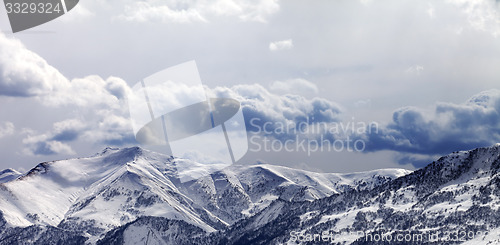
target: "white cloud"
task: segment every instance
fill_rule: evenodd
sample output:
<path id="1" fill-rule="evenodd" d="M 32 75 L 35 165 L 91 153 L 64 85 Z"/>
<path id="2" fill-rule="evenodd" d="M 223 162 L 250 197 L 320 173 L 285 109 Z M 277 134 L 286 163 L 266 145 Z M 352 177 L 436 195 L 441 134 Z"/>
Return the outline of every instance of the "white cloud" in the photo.
<path id="1" fill-rule="evenodd" d="M 273 42 L 272 41 L 269 45 L 269 49 L 272 51 L 287 50 L 293 48 L 293 41 L 292 39 L 288 39 L 286 40 L 279 41 Z"/>
<path id="2" fill-rule="evenodd" d="M 276 122 L 284 125 L 296 123 L 308 119 L 317 122 L 331 122 L 338 121 L 342 108 L 337 104 L 325 99 L 316 97 L 311 99 L 308 99 L 299 95 L 290 95 L 292 94 L 281 95 L 272 93 L 262 86 L 258 84 L 253 84 L 249 85 L 238 85 L 230 87 L 218 87 L 209 91 L 209 97 L 226 98 L 232 98 L 237 100 L 241 103 L 248 129 L 251 118 L 257 118 L 261 120 L 256 124 L 262 124 L 266 122 Z M 256 130 L 250 127 L 249 130 Z"/>
<path id="3" fill-rule="evenodd" d="M 207 22 L 213 16 L 234 16 L 243 21 L 267 22 L 267 17 L 275 13 L 279 10 L 279 5 L 277 0 L 262 0 L 258 1 L 242 0 L 224 0 L 210 1 L 206 0 L 192 1 L 167 1 L 147 0 L 138 2 L 131 2 L 126 5 L 124 13 L 118 16 L 118 19 L 122 19 L 127 21 L 146 22 L 184 23 L 199 22 Z"/>
<path id="4" fill-rule="evenodd" d="M 420 65 L 415 65 L 410 67 L 405 70 L 406 73 L 420 75 L 420 74 L 424 69 L 424 67 Z"/>
<path id="5" fill-rule="evenodd" d="M 86 129 L 86 127 L 85 123 L 79 120 L 75 119 L 68 119 L 63 121 L 57 122 L 53 124 L 53 133 L 52 131 L 53 136 L 51 138 L 55 140 L 64 141 L 70 141 L 75 139 L 78 138 L 80 132 Z"/>
<path id="6" fill-rule="evenodd" d="M 38 97 L 42 102 L 49 106 L 55 106 L 74 105 L 82 107 L 86 107 L 99 106 L 99 108 L 105 108 L 107 107 L 116 108 L 120 107 L 120 100 L 124 100 L 129 89 L 130 89 L 126 82 L 119 78 L 115 77 L 111 77 L 104 79 L 98 76 L 93 75 L 82 78 L 77 78 L 70 81 L 63 89 L 59 89 L 53 93 Z"/>
<path id="7" fill-rule="evenodd" d="M 82 136 L 83 141 L 94 143 L 103 143 L 109 145 L 123 144 L 130 141 L 130 127 L 126 95 L 130 89 L 126 82 L 116 77 L 110 77 L 106 79 L 94 75 L 70 80 L 63 76 L 58 70 L 51 66 L 40 56 L 24 47 L 20 41 L 6 37 L 0 32 L 0 96 L 14 96 L 33 97 L 42 107 L 57 108 L 66 108 L 73 107 L 77 113 L 73 114 L 66 119 L 53 123 L 53 128 L 45 133 L 36 134 L 34 130 L 25 130 L 22 142 L 26 147 L 25 151 L 32 155 L 67 154 L 76 154 L 68 143 L 74 141 Z M 0 129 L 0 137 L 14 133 L 14 126 L 11 122 L 7 122 Z"/>
<path id="8" fill-rule="evenodd" d="M 7 38 L 4 34 L 0 32 L 0 96 L 12 96 L 35 97 L 39 99 L 44 103 L 51 106 L 72 105 L 84 106 L 105 104 L 114 107 L 118 100 L 123 99 L 129 88 L 124 80 L 119 78 L 111 77 L 105 80 L 97 76 L 91 76 L 70 80 L 65 77 L 55 68 L 50 65 L 41 57 L 35 53 L 29 50 L 17 39 Z"/>
<path id="9" fill-rule="evenodd" d="M 270 90 L 276 93 L 283 94 L 298 94 L 306 96 L 313 96 L 317 94 L 318 94 L 318 87 L 313 83 L 307 80 L 300 78 L 296 78 L 298 79 L 291 79 L 284 81 L 275 81 L 269 86 Z"/>
<path id="10" fill-rule="evenodd" d="M 11 122 L 5 122 L 1 125 L 0 126 L 0 138 L 14 134 L 15 130 L 15 127 L 13 123 Z"/>
<path id="11" fill-rule="evenodd" d="M 49 136 L 45 134 L 39 135 L 27 135 L 22 141 L 25 146 L 23 153 L 30 155 L 51 155 L 55 154 L 74 155 L 75 152 L 69 145 L 57 140 L 51 140 Z"/>
<path id="12" fill-rule="evenodd" d="M 56 90 L 68 87 L 68 80 L 55 68 L 47 64 L 45 60 L 35 53 L 25 48 L 23 44 L 16 39 L 11 38 L 7 38 L 4 34 L 0 32 L 0 95 L 15 96 L 35 96 L 47 94 Z"/>
<path id="13" fill-rule="evenodd" d="M 142 2 L 136 2 L 132 5 L 127 5 L 125 8 L 125 13 L 117 18 L 123 19 L 128 21 L 145 22 L 152 21 L 180 23 L 199 22 L 197 21 L 206 22 L 205 18 L 195 9 L 191 9 L 173 10 L 169 6 L 165 5 L 161 5 L 157 6 L 151 4 L 151 2 L 145 1 L 146 2 L 140 1 Z"/>
<path id="14" fill-rule="evenodd" d="M 448 0 L 453 4 L 461 8 L 466 15 L 467 15 L 469 24 L 474 28 L 483 31 L 490 32 L 493 36 L 498 37 L 500 34 L 500 14 L 498 5 L 498 1 L 476 0 Z"/>
<path id="15" fill-rule="evenodd" d="M 37 134 L 35 130 L 27 129 L 23 130 L 26 136 L 22 141 L 25 147 L 24 152 L 30 155 L 43 155 L 62 154 L 71 155 L 76 153 L 70 145 L 76 141 L 85 142 L 92 144 L 119 145 L 130 143 L 133 139 L 129 118 L 123 115 L 117 114 L 117 111 L 109 111 L 101 110 L 96 112 L 97 116 L 89 118 L 84 121 L 78 119 L 72 118 L 53 123 L 53 128 L 45 133 Z"/>
<path id="16" fill-rule="evenodd" d="M 117 114 L 116 112 L 112 111 L 101 110 L 99 113 L 100 119 L 97 121 L 95 121 L 91 128 L 82 133 L 82 137 L 85 141 L 90 142 L 98 142 L 103 143 L 107 145 L 121 145 L 134 142 L 134 136 L 132 131 L 131 122 L 128 113 L 122 114 Z"/>
<path id="17" fill-rule="evenodd" d="M 279 3 L 278 5 L 278 0 L 259 0 L 258 2 L 245 0 L 243 1 L 234 1 L 238 2 L 243 11 L 238 15 L 241 20 L 248 21 L 267 22 L 267 17 L 277 12 L 280 8 Z"/>

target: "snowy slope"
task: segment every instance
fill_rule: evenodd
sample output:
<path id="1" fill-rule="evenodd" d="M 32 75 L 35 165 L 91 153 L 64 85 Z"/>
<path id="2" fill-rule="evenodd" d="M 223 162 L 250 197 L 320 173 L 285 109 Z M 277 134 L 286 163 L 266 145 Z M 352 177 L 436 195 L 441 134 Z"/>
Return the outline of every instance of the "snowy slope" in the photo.
<path id="1" fill-rule="evenodd" d="M 261 212 L 245 220 L 239 221 L 218 238 L 216 244 L 316 244 L 312 242 L 307 242 L 307 235 L 321 234 L 325 232 L 339 244 L 388 244 L 381 241 L 372 240 L 374 235 L 390 235 L 394 240 L 398 234 L 422 234 L 422 240 L 411 240 L 393 241 L 397 244 L 459 244 L 467 241 L 467 244 L 497 244 L 500 225 L 500 144 L 491 147 L 481 148 L 469 151 L 456 152 L 441 158 L 424 168 L 388 182 L 369 190 L 351 190 L 311 202 L 289 202 L 285 200 L 275 201 Z M 297 234 L 302 234 L 302 241 L 297 240 Z M 439 234 L 436 238 L 432 234 Z"/>
<path id="2" fill-rule="evenodd" d="M 0 183 L 4 183 L 15 179 L 21 175 L 21 173 L 13 169 L 9 169 L 11 168 L 0 171 Z"/>
<path id="3" fill-rule="evenodd" d="M 265 164 L 267 165 L 241 166 L 236 165 L 197 180 L 180 185 L 179 189 L 193 200 L 212 212 L 229 224 L 239 219 L 253 215 L 269 205 L 273 200 L 280 199 L 292 201 L 311 201 L 322 198 L 350 189 L 361 188 L 371 188 L 411 172 L 403 169 L 388 169 L 348 174 L 318 173 Z"/>
<path id="4" fill-rule="evenodd" d="M 291 201 L 311 201 L 352 189 L 370 189 L 385 183 L 395 178 L 410 173 L 406 170 L 391 169 L 349 174 L 327 174 L 310 172 L 271 165 L 233 166 L 197 180 L 181 183 L 175 173 L 177 159 L 134 147 L 120 150 L 108 148 L 93 157 L 41 163 L 24 175 L 11 171 L 5 171 L 5 183 L 0 183 L 0 211 L 6 223 L 4 227 L 28 227 L 36 225 L 80 232 L 93 243 L 98 241 L 111 229 L 122 226 L 145 216 L 160 217 L 172 220 L 178 220 L 199 228 L 206 232 L 221 230 L 239 220 L 247 218 L 263 210 L 275 200 L 279 199 Z"/>
<path id="5" fill-rule="evenodd" d="M 387 244 L 380 241 L 367 241 L 367 235 L 423 234 L 423 240 L 395 242 L 404 244 L 497 244 L 500 227 L 500 145 L 452 153 L 417 171 L 390 169 L 348 174 L 317 173 L 270 165 L 234 166 L 193 181 L 181 183 L 174 172 L 178 159 L 135 148 L 109 149 L 92 157 L 39 164 L 29 172 L 0 185 L 0 244 L 59 243 L 135 244 L 139 243 L 158 244 L 317 244 L 313 241 L 296 241 L 297 234 L 302 234 L 301 238 L 326 233 L 336 238 L 333 244 Z M 440 234 L 437 240 L 428 240 L 431 234 Z"/>
<path id="6" fill-rule="evenodd" d="M 77 228 L 92 235 L 97 235 L 112 228 L 119 226 L 145 215 L 158 216 L 174 219 L 184 220 L 207 231 L 216 230 L 207 223 L 220 223 L 219 219 L 195 208 L 197 205 L 180 193 L 170 179 L 173 167 L 170 157 L 152 153 L 144 155 L 141 148 L 130 148 L 119 151 L 108 149 L 102 154 L 89 158 L 76 159 L 46 163 L 42 163 L 17 180 L 5 183 L 0 186 L 0 208 L 8 225 L 24 227 L 34 224 L 57 226 L 66 229 Z M 205 215 L 209 218 L 202 219 L 200 215 Z"/>

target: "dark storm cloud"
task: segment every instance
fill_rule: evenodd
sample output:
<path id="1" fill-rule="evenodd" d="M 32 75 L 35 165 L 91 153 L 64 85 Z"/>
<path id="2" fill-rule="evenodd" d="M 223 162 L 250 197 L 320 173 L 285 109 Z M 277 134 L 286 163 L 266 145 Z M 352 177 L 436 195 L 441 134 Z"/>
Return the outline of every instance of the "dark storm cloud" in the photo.
<path id="1" fill-rule="evenodd" d="M 491 145 L 500 141 L 500 90 L 490 90 L 479 93 L 463 104 L 439 103 L 429 112 L 412 107 L 400 109 L 394 112 L 392 122 L 377 132 L 373 132 L 367 135 L 367 151 L 390 150 L 401 152 L 428 154 L 445 154 L 453 151 L 462 150 Z"/>

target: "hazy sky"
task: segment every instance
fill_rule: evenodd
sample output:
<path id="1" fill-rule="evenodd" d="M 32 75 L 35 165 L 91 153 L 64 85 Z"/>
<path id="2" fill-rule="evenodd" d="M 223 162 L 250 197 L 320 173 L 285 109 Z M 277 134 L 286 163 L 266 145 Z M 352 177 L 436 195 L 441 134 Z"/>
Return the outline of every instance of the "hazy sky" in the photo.
<path id="1" fill-rule="evenodd" d="M 440 1 L 274 1 L 270 0 L 254 1 L 160 1 L 84 0 L 67 14 L 53 21 L 26 31 L 12 34 L 4 6 L 0 8 L 0 168 L 27 170 L 39 162 L 68 158 L 90 156 L 108 146 L 124 147 L 136 145 L 131 128 L 126 94 L 134 84 L 157 71 L 195 59 L 203 83 L 216 94 L 229 94 L 241 101 L 246 119 L 260 118 L 262 122 L 300 122 L 307 118 L 333 125 L 376 122 L 379 126 L 377 132 L 361 132 L 350 135 L 353 139 L 363 140 L 366 146 L 363 152 L 263 152 L 249 152 L 241 163 L 267 162 L 313 170 L 333 172 L 357 171 L 391 167 L 418 168 L 439 156 L 454 151 L 490 145 L 500 141 L 500 3 L 496 1 L 456 0 Z M 267 135 L 273 139 L 283 141 L 295 135 Z M 331 139 L 342 139 L 339 135 L 317 134 L 309 137 L 318 138 L 322 135 Z M 250 136 L 256 129 L 248 128 Z"/>

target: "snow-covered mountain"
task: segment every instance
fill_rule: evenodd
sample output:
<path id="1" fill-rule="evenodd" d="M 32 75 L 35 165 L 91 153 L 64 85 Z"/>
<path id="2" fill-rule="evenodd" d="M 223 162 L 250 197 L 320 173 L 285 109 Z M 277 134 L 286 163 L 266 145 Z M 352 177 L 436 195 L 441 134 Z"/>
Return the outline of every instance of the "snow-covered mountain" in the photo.
<path id="1" fill-rule="evenodd" d="M 0 183 L 4 183 L 12 180 L 15 179 L 21 175 L 21 173 L 13 169 L 9 169 L 11 168 L 0 171 Z"/>
<path id="2" fill-rule="evenodd" d="M 2 172 L 4 183 L 0 184 L 0 244 L 85 244 L 308 244 L 500 244 L 500 149 L 499 145 L 449 154 L 417 171 L 391 169 L 349 174 L 316 173 L 270 165 L 233 166 L 197 180 L 181 183 L 175 174 L 176 164 L 185 160 L 146 151 L 138 147 L 119 150 L 109 148 L 93 157 L 42 163 L 23 175 L 10 170 Z"/>
<path id="3" fill-rule="evenodd" d="M 42 163 L 24 174 L 9 169 L 0 172 L 0 244 L 33 243 L 62 243 L 67 244 L 125 242 L 132 244 L 141 241 L 178 244 L 184 242 L 192 244 L 195 238 L 202 243 L 223 231 L 228 231 L 235 225 L 259 215 L 261 224 L 273 220 L 273 215 L 263 218 L 262 214 L 278 203 L 314 203 L 334 195 L 351 192 L 364 192 L 374 189 L 411 172 L 403 169 L 389 169 L 349 174 L 317 173 L 271 165 L 233 166 L 200 179 L 182 183 L 175 174 L 176 164 L 185 160 L 163 155 L 136 147 L 119 150 L 108 148 L 92 157 Z"/>
<path id="4" fill-rule="evenodd" d="M 350 190 L 311 202 L 293 202 L 278 199 L 259 213 L 247 219 L 239 221 L 220 234 L 213 234 L 207 240 L 214 244 L 316 244 L 320 242 L 332 244 L 500 244 L 500 143 L 492 147 L 480 148 L 469 151 L 455 152 L 436 161 L 424 168 L 370 189 L 360 190 Z"/>

